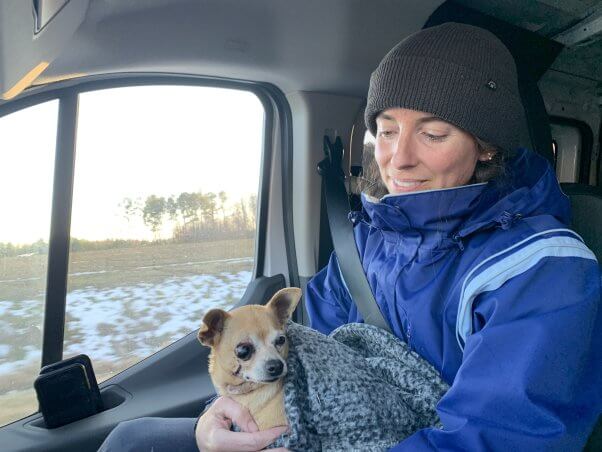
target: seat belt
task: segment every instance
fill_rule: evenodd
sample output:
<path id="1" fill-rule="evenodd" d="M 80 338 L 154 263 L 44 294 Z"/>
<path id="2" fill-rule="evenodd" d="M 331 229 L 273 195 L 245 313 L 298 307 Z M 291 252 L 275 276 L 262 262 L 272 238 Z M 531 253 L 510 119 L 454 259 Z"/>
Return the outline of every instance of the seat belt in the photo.
<path id="1" fill-rule="evenodd" d="M 350 209 L 344 181 L 345 177 L 342 167 L 343 146 L 340 137 L 336 137 L 333 144 L 325 134 L 324 139 L 324 149 L 325 157 L 318 165 L 318 172 L 322 177 L 322 191 L 326 204 L 326 208 L 332 241 L 336 253 L 343 282 L 365 322 L 391 332 L 390 328 L 383 316 L 374 297 L 363 269 L 356 245 L 352 225 L 348 217 Z"/>

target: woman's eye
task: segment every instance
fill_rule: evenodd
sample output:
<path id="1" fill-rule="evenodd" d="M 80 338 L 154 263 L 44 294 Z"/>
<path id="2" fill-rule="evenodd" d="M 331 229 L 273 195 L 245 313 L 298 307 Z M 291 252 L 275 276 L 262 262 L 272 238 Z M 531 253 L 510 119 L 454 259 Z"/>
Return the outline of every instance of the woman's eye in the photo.
<path id="1" fill-rule="evenodd" d="M 253 345 L 249 344 L 240 344 L 235 348 L 235 353 L 238 359 L 245 360 L 249 360 L 252 355 L 254 351 L 254 349 Z"/>
<path id="2" fill-rule="evenodd" d="M 275 345 L 278 346 L 282 346 L 286 342 L 286 338 L 283 334 L 282 336 L 279 336 L 275 341 Z"/>
<path id="3" fill-rule="evenodd" d="M 380 131 L 379 130 L 378 135 L 382 137 L 387 138 L 391 137 L 394 133 L 394 131 L 384 130 L 385 131 Z"/>
<path id="4" fill-rule="evenodd" d="M 426 133 L 424 133 L 424 134 L 428 140 L 433 141 L 442 141 L 446 139 L 447 137 L 447 135 L 437 135 Z"/>

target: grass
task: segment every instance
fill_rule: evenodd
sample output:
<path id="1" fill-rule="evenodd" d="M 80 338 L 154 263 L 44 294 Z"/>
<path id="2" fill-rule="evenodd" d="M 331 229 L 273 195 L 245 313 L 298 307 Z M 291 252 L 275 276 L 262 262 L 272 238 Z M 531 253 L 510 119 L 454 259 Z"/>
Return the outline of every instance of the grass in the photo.
<path id="1" fill-rule="evenodd" d="M 153 284 L 175 278 L 205 274 L 211 274 L 227 283 L 229 279 L 220 275 L 221 272 L 235 273 L 242 270 L 249 270 L 251 263 L 248 259 L 254 255 L 254 239 L 236 239 L 212 242 L 185 244 L 164 244 L 152 246 L 95 251 L 71 252 L 68 282 L 68 293 L 79 290 L 97 291 L 117 289 L 108 298 L 123 304 L 125 318 L 137 319 L 134 335 L 145 335 L 144 341 L 158 350 L 174 340 L 167 335 L 152 335 L 157 323 L 167 321 L 170 315 L 168 311 L 157 311 L 156 307 L 170 302 L 165 294 L 159 289 L 154 293 L 153 308 L 129 309 L 134 296 L 128 286 L 146 285 L 152 288 Z M 0 258 L 0 345 L 9 345 L 10 352 L 0 357 L 0 364 L 21 360 L 27 345 L 39 350 L 40 346 L 44 294 L 46 285 L 46 255 Z M 29 415 L 37 410 L 37 402 L 33 388 L 33 382 L 39 371 L 39 361 L 30 361 L 0 378 L 0 426 Z M 112 345 L 116 360 L 92 360 L 99 381 L 103 381 L 146 357 L 140 356 L 124 342 L 111 339 L 116 324 L 101 322 L 93 333 L 105 338 Z M 78 343 L 85 333 L 71 325 L 68 305 L 66 314 L 67 322 L 66 335 Z M 200 293 L 212 293 L 211 284 L 192 288 Z M 190 317 L 197 322 L 201 314 L 191 305 Z M 220 305 L 233 301 L 231 294 L 220 301 Z M 157 313 L 156 318 L 144 318 L 144 313 Z M 223 260 L 247 258 L 244 262 L 231 262 Z M 2 313 L 3 306 L 11 309 Z"/>
<path id="2" fill-rule="evenodd" d="M 176 277 L 207 273 L 232 272 L 248 268 L 248 263 L 216 262 L 231 259 L 254 256 L 254 239 L 234 239 L 200 243 L 174 244 L 165 244 L 135 248 L 74 252 L 70 254 L 68 285 L 68 292 L 89 287 L 101 290 L 142 283 L 156 283 L 170 277 Z M 0 303 L 4 300 L 16 301 L 38 299 L 43 300 L 46 284 L 46 266 L 47 254 L 23 257 L 10 257 L 0 258 Z"/>

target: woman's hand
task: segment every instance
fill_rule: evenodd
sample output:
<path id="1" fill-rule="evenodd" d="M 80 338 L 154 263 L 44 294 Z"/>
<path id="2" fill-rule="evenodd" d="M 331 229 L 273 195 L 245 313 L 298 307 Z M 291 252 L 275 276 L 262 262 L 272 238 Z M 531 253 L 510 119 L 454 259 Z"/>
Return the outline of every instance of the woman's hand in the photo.
<path id="1" fill-rule="evenodd" d="M 195 432 L 196 442 L 201 452 L 220 452 L 257 451 L 263 449 L 275 441 L 279 436 L 287 431 L 286 426 L 272 428 L 264 431 L 260 431 L 248 410 L 244 407 L 228 397 L 219 397 L 202 416 L 199 421 Z M 229 431 L 233 422 L 243 431 L 239 432 Z M 283 448 L 269 450 L 271 452 L 282 452 L 287 450 Z"/>

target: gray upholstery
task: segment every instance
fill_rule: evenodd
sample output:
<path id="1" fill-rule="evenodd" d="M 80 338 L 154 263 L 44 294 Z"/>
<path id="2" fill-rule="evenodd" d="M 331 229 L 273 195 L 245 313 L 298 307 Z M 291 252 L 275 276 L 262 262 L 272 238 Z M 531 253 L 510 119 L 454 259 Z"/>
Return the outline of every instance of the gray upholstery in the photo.
<path id="1" fill-rule="evenodd" d="M 602 263 L 602 188 L 573 183 L 565 183 L 560 185 L 565 194 L 570 197 L 572 208 L 573 218 L 571 226 L 577 233 L 581 235 L 588 247 L 593 251 L 597 258 L 599 263 Z M 592 433 L 584 450 L 586 452 L 602 451 L 602 418 L 600 418 Z"/>
<path id="2" fill-rule="evenodd" d="M 570 183 L 561 184 L 563 192 L 570 198 L 572 207 L 573 218 L 571 226 L 577 233 L 581 235 L 588 246 L 595 254 L 599 263 L 602 263 L 602 189 L 581 184 Z"/>

